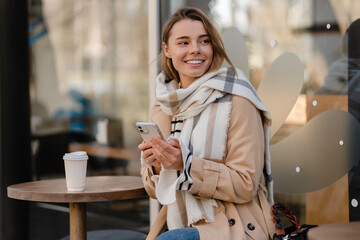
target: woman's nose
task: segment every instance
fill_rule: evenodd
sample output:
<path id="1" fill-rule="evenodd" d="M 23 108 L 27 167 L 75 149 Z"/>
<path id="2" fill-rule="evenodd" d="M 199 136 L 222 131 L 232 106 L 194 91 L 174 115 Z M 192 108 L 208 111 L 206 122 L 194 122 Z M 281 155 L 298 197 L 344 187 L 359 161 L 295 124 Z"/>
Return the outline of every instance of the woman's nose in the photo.
<path id="1" fill-rule="evenodd" d="M 191 52 L 192 54 L 196 54 L 200 52 L 200 48 L 198 44 L 199 43 L 193 43 L 191 46 Z"/>

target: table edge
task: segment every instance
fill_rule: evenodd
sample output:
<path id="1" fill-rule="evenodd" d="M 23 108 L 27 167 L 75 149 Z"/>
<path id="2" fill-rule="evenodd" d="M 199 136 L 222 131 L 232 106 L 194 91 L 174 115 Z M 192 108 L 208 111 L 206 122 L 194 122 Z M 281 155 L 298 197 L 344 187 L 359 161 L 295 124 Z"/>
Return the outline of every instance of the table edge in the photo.
<path id="1" fill-rule="evenodd" d="M 97 202 L 112 201 L 129 199 L 144 198 L 148 197 L 146 192 L 144 186 L 135 188 L 133 189 L 117 191 L 109 192 L 88 192 L 86 196 L 87 197 L 81 196 L 82 192 L 71 192 L 51 193 L 35 192 L 20 190 L 15 186 L 26 183 L 20 183 L 18 184 L 14 184 L 7 187 L 7 196 L 12 199 L 39 202 L 55 202 L 59 203 L 82 202 Z M 107 176 L 92 176 L 88 178 L 105 177 L 109 177 Z M 142 178 L 139 176 L 125 176 L 127 177 Z M 51 180 L 60 180 L 58 179 L 48 179 Z"/>

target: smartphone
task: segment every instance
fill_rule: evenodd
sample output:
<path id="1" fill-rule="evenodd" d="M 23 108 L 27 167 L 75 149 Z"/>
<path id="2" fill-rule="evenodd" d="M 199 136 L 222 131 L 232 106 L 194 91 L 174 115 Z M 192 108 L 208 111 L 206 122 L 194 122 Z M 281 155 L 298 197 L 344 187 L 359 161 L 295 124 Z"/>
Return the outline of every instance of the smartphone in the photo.
<path id="1" fill-rule="evenodd" d="M 159 128 L 156 123 L 152 122 L 137 122 L 136 125 L 136 127 L 142 138 L 145 142 L 149 140 L 151 137 L 158 136 L 162 139 L 164 140 L 164 138 Z"/>

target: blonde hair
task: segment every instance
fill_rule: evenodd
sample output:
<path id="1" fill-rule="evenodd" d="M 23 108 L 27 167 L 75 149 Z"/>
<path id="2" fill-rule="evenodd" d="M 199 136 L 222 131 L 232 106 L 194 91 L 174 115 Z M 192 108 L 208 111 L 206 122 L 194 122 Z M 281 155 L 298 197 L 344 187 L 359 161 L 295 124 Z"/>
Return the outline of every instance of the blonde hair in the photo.
<path id="1" fill-rule="evenodd" d="M 225 51 L 224 45 L 221 39 L 220 35 L 206 14 L 199 9 L 195 8 L 187 7 L 179 8 L 176 13 L 169 17 L 163 28 L 162 33 L 162 42 L 167 45 L 171 30 L 174 25 L 181 20 L 188 19 L 202 22 L 206 32 L 208 34 L 209 38 L 213 51 L 213 58 L 212 63 L 208 71 L 209 72 L 219 69 L 225 59 L 229 64 L 232 68 L 235 75 L 236 73 L 235 68 L 228 57 Z M 163 50 L 162 51 L 159 57 L 160 65 L 161 69 L 165 71 L 166 75 L 168 75 L 170 79 L 175 79 L 178 81 L 180 81 L 178 71 L 174 67 L 171 59 L 165 56 Z"/>

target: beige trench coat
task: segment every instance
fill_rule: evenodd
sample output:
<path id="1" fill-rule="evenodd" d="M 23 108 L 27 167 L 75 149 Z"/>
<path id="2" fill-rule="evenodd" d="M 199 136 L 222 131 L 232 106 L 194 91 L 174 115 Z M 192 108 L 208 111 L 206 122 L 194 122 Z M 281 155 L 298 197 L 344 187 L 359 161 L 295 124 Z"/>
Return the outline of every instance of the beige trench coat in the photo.
<path id="1" fill-rule="evenodd" d="M 190 174 L 193 180 L 193 184 L 189 191 L 193 196 L 201 198 L 212 198 L 216 200 L 218 205 L 215 210 L 215 222 L 207 223 L 201 221 L 192 225 L 198 229 L 201 240 L 238 240 L 253 239 L 260 240 L 271 239 L 275 231 L 271 218 L 270 205 L 267 200 L 267 193 L 263 174 L 264 160 L 264 136 L 260 113 L 247 99 L 233 95 L 231 116 L 228 135 L 227 152 L 223 160 L 219 162 L 193 157 L 191 170 Z M 163 113 L 158 105 L 153 108 L 149 119 L 157 123 L 165 137 L 170 136 L 171 117 Z M 156 219 L 151 229 L 147 239 L 154 239 L 166 229 L 166 206 L 163 206 Z M 151 179 L 152 171 L 143 165 L 141 171 L 145 188 L 150 197 L 155 198 L 155 185 Z"/>

